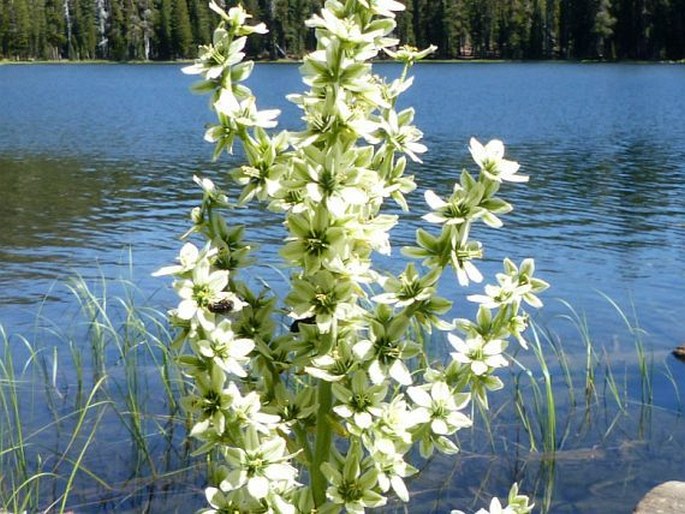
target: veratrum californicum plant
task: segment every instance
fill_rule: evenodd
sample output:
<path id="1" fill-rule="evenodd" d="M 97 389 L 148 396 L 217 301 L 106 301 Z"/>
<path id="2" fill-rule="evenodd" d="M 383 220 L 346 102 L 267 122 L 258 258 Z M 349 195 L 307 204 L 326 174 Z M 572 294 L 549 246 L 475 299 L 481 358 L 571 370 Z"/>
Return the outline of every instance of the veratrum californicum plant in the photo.
<path id="1" fill-rule="evenodd" d="M 413 122 L 414 109 L 395 110 L 397 98 L 413 84 L 407 73 L 412 64 L 433 51 L 400 47 L 393 36 L 395 12 L 405 8 L 395 0 L 331 0 L 305 24 L 316 31 L 317 50 L 307 55 L 300 69 L 308 91 L 287 97 L 301 109 L 305 127 L 299 132 L 266 132 L 276 126 L 277 110 L 259 110 L 254 95 L 243 83 L 253 71 L 253 62 L 243 60 L 247 35 L 267 32 L 264 24 L 248 25 L 249 15 L 239 6 L 226 10 L 212 2 L 209 6 L 222 18 L 209 45 L 200 47 L 200 58 L 183 71 L 203 77 L 195 89 L 209 94 L 218 122 L 207 130 L 204 139 L 215 144 L 214 158 L 232 152 L 235 140 L 242 144 L 247 162 L 229 173 L 242 192 L 234 201 L 209 179 L 194 177 L 203 190 L 202 205 L 192 210 L 192 227 L 185 235 L 202 243 L 185 242 L 177 264 L 160 269 L 159 275 L 171 274 L 181 303 L 169 314 L 180 333 L 175 343 L 180 365 L 193 390 L 182 402 L 194 421 L 190 435 L 200 441 L 197 454 L 207 454 L 210 466 L 204 513 L 359 513 L 385 504 L 391 494 L 406 502 L 411 499 L 404 480 L 418 471 L 408 461 L 410 449 L 417 444 L 424 459 L 436 451 L 449 454 L 459 451 L 452 436 L 472 423 L 467 406 L 472 401 L 487 409 L 489 393 L 503 387 L 495 372 L 508 363 L 503 353 L 512 337 L 523 346 L 527 317 L 521 305 L 541 306 L 537 296 L 548 284 L 533 277 L 534 263 L 528 258 L 518 266 L 507 258 L 495 284 L 469 299 L 480 304 L 475 320 L 443 320 L 453 303 L 438 295 L 438 280 L 448 267 L 460 285 L 483 280 L 473 261 L 482 257 L 482 244 L 469 238 L 472 223 L 498 228 L 511 205 L 497 196 L 503 181 L 525 182 L 517 163 L 504 158 L 504 145 L 495 139 L 484 146 L 472 138 L 469 149 L 479 170 L 475 175 L 464 170 L 447 198 L 427 189 L 426 229 L 417 230 L 416 245 L 401 251 L 414 260 L 397 276 L 373 268 L 373 255 L 391 253 L 390 233 L 399 217 L 382 212 L 386 198 L 409 210 L 404 196 L 416 188 L 413 176 L 405 175 L 407 157 L 416 162 L 426 149 Z M 267 290 L 259 292 L 244 281 L 254 246 L 243 239 L 250 228 L 228 224 L 226 213 L 255 201 L 283 215 L 287 236 L 279 253 L 290 271 L 290 289 L 281 302 Z M 445 331 L 452 349 L 447 363 L 429 362 L 426 351 L 434 329 Z M 405 64 L 401 76 L 389 82 L 373 73 L 370 61 L 384 53 Z M 490 511 L 523 514 L 533 509 L 514 485 L 505 508 L 494 498 Z"/>

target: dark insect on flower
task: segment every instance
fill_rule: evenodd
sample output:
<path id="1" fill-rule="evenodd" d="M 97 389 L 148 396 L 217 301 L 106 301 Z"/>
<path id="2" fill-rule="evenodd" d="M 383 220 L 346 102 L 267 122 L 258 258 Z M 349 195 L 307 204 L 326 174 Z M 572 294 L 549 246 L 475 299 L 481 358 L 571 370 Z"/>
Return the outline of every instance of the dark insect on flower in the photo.
<path id="1" fill-rule="evenodd" d="M 293 333 L 299 333 L 300 331 L 300 324 L 314 324 L 316 319 L 313 315 L 311 317 L 300 319 L 293 321 L 293 322 L 290 327 L 290 332 Z"/>
<path id="2" fill-rule="evenodd" d="M 221 299 L 221 300 L 211 303 L 207 307 L 210 312 L 217 314 L 227 314 L 233 311 L 234 307 L 234 301 L 227 299 Z"/>

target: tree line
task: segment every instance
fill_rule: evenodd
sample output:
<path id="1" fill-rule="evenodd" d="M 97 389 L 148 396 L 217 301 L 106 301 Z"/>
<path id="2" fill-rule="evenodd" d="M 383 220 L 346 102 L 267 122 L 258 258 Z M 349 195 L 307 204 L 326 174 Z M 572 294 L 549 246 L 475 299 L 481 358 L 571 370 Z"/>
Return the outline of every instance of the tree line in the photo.
<path id="1" fill-rule="evenodd" d="M 422 48 L 432 43 L 438 45 L 437 58 L 568 59 L 603 59 L 680 60 L 685 58 L 685 0 L 402 0 L 407 9 L 397 16 L 397 35 L 403 42 Z M 21 60 L 43 59 L 56 60 L 175 60 L 195 57 L 198 45 L 209 43 L 216 18 L 207 6 L 208 0 L 0 0 L 0 59 Z M 253 57 L 268 59 L 300 57 L 315 44 L 312 31 L 304 29 L 303 21 L 321 8 L 321 0 L 245 0 L 243 4 L 256 20 L 266 22 L 270 34 L 250 40 L 248 51 Z"/>

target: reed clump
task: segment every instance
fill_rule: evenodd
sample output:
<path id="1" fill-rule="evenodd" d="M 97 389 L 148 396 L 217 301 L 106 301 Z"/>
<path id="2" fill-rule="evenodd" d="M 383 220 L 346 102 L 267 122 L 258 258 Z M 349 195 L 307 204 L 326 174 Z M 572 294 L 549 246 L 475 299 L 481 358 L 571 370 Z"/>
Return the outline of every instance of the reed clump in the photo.
<path id="1" fill-rule="evenodd" d="M 168 352 L 171 336 L 166 329 L 164 314 L 141 303 L 140 293 L 130 281 L 122 280 L 115 283 L 103 279 L 91 284 L 77 275 L 67 285 L 80 307 L 65 331 L 45 319 L 31 339 L 20 335 L 9 336 L 0 326 L 0 512 L 67 512 L 92 502 L 140 511 L 141 506 L 159 504 L 167 497 L 182 493 L 193 486 L 196 465 L 190 463 L 184 438 L 186 419 L 179 411 L 178 400 L 186 387 Z M 113 285 L 120 295 L 109 292 Z"/>
<path id="2" fill-rule="evenodd" d="M 189 387 L 177 370 L 168 349 L 173 337 L 166 329 L 165 314 L 151 307 L 131 282 L 100 280 L 92 284 L 77 276 L 68 285 L 80 307 L 66 331 L 45 319 L 32 338 L 8 334 L 0 326 L 0 512 L 75 512 L 94 505 L 119 512 L 156 512 L 180 505 L 197 508 L 197 491 L 203 484 L 204 465 L 189 457 L 194 447 L 185 436 L 188 421 L 178 403 Z M 486 463 L 479 471 L 480 497 L 500 493 L 502 484 L 517 481 L 532 492 L 542 513 L 553 511 L 559 466 L 575 459 L 596 462 L 660 436 L 653 434 L 653 413 L 663 409 L 654 401 L 656 380 L 671 385 L 678 409 L 682 410 L 679 382 L 667 362 L 658 363 L 634 312 L 627 314 L 614 299 L 607 298 L 627 328 L 621 336 L 633 350 L 628 354 L 616 357 L 593 338 L 588 318 L 568 302 L 562 302 L 565 312 L 555 320 L 533 322 L 529 341 L 533 355 L 511 354 L 510 393 L 492 403 L 486 422 L 460 436 L 463 456 Z M 428 503 L 439 509 L 446 490 L 454 489 L 457 467 L 445 474 L 444 463 L 428 462 L 416 489 L 417 507 Z M 441 466 L 439 486 L 421 487 L 432 475 L 431 466 Z"/>

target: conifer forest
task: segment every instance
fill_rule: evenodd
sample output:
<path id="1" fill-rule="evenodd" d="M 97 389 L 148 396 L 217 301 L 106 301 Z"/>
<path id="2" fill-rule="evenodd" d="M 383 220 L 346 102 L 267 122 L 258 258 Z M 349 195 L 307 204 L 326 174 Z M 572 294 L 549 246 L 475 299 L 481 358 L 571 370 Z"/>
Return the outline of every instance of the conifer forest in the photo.
<path id="1" fill-rule="evenodd" d="M 396 34 L 402 42 L 422 48 L 432 43 L 438 46 L 435 59 L 459 59 L 678 60 L 685 58 L 685 0 L 403 0 L 407 9 L 398 15 Z M 0 0 L 0 60 L 63 60 L 162 61 L 194 58 L 199 44 L 209 42 L 216 19 L 208 6 L 208 0 Z M 256 22 L 264 21 L 271 31 L 251 42 L 248 51 L 251 57 L 262 59 L 298 58 L 314 45 L 313 31 L 302 30 L 302 22 L 321 7 L 321 0 L 245 0 L 243 4 Z"/>

